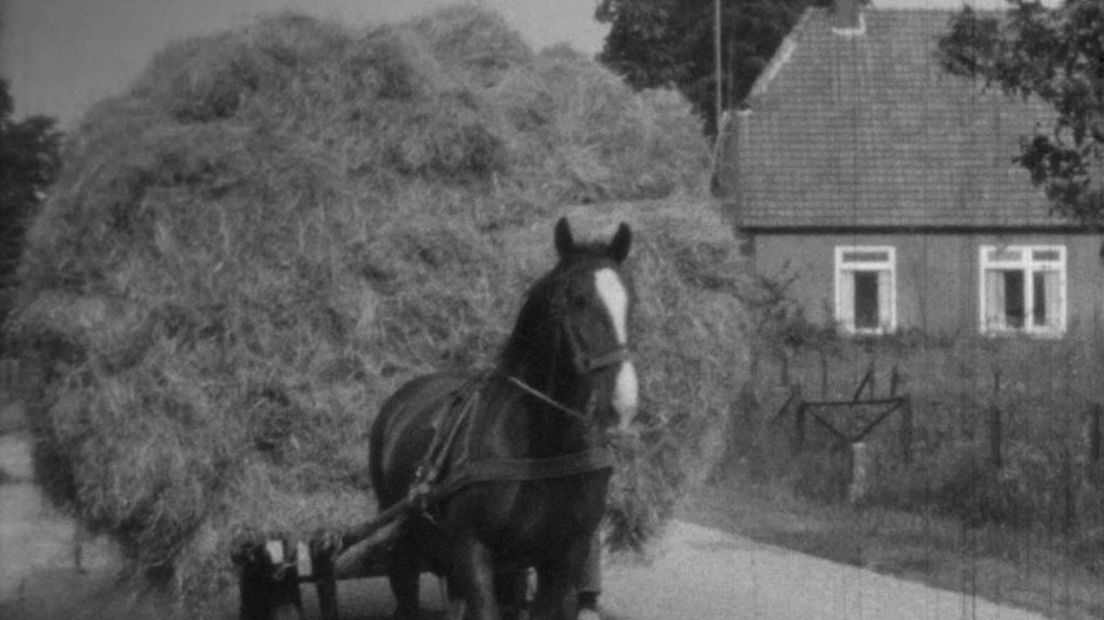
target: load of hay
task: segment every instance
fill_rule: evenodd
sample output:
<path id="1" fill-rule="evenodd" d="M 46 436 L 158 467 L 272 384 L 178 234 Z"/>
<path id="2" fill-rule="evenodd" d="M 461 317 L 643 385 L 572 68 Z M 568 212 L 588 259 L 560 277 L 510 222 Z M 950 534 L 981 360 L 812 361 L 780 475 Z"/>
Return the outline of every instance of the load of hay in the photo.
<path id="1" fill-rule="evenodd" d="M 689 105 L 670 91 L 634 93 L 597 64 L 562 46 L 534 54 L 496 13 L 458 7 L 398 25 L 356 30 L 292 13 L 270 17 L 239 29 L 174 44 L 157 55 L 128 92 L 94 106 L 67 140 L 63 174 L 31 229 L 20 272 L 22 289 L 5 334 L 42 378 L 27 394 L 39 480 L 52 497 L 94 531 L 112 536 L 145 576 L 168 587 L 193 612 L 235 583 L 230 552 L 237 544 L 276 532 L 298 536 L 357 523 L 375 512 L 367 482 L 366 434 L 377 406 L 398 384 L 423 371 L 487 363 L 507 333 L 525 285 L 552 263 L 551 224 L 564 204 L 680 197 L 703 186 L 708 150 Z M 652 203 L 651 209 L 623 210 L 640 238 L 634 263 L 641 295 L 640 330 L 645 397 L 658 430 L 625 469 L 611 517 L 617 539 L 633 545 L 659 528 L 688 474 L 709 466 L 708 436 L 723 423 L 730 380 L 741 362 L 735 302 L 722 289 L 702 285 L 685 265 L 721 270 L 731 250 L 722 223 L 699 204 L 673 216 Z"/>

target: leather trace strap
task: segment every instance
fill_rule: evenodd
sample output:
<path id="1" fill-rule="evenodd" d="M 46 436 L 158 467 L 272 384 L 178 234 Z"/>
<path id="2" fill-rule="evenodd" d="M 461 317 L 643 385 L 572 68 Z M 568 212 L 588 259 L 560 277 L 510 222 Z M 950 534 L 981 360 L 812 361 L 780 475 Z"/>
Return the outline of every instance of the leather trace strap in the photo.
<path id="1" fill-rule="evenodd" d="M 503 458 L 483 459 L 462 463 L 439 485 L 431 489 L 426 498 L 426 503 L 433 503 L 450 495 L 469 485 L 482 482 L 525 482 L 556 479 L 603 471 L 611 473 L 616 463 L 610 449 L 602 447 L 550 457 L 525 459 L 521 458 Z"/>

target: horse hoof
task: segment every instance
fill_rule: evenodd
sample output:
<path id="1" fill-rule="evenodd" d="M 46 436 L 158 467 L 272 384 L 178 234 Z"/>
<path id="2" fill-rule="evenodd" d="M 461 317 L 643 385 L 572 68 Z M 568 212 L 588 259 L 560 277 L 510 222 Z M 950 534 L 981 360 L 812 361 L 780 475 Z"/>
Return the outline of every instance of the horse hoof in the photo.
<path id="1" fill-rule="evenodd" d="M 576 620 L 602 620 L 599 614 L 596 610 L 587 608 L 579 610 L 576 617 Z"/>

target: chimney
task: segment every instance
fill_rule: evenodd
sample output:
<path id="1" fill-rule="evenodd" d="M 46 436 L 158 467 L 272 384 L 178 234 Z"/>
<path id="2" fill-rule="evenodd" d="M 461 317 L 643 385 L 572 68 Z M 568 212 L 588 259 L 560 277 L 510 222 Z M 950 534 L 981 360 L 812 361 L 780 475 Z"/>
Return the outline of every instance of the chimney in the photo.
<path id="1" fill-rule="evenodd" d="M 863 0 L 834 0 L 832 11 L 833 15 L 833 27 L 839 31 L 861 31 L 863 28 L 862 17 L 862 6 L 866 2 Z"/>

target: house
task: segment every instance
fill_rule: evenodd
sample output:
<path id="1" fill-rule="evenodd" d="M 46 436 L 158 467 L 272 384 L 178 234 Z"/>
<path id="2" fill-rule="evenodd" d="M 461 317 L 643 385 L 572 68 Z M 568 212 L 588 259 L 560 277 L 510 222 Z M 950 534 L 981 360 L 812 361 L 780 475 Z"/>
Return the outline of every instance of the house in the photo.
<path id="1" fill-rule="evenodd" d="M 745 109 L 727 116 L 717 172 L 721 194 L 757 273 L 771 277 L 795 277 L 790 293 L 814 322 L 837 325 L 846 334 L 882 334 L 908 329 L 949 336 L 1020 333 L 1052 337 L 1097 330 L 1104 319 L 1104 259 L 1100 236 L 1052 215 L 1044 194 L 1014 161 L 1022 138 L 1048 126 L 1053 115 L 1043 103 L 1012 98 L 977 81 L 948 74 L 935 58 L 937 44 L 954 13 L 934 10 L 883 10 L 851 0 L 838 0 L 835 7 L 808 10 L 753 87 Z"/>

